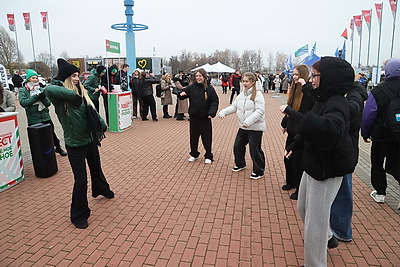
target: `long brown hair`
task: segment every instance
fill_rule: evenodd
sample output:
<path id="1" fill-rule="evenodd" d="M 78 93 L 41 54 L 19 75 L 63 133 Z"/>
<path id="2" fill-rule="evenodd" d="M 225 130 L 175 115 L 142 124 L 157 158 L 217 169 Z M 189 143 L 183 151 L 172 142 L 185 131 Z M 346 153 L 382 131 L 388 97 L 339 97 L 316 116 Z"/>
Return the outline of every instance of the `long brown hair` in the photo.
<path id="1" fill-rule="evenodd" d="M 207 72 L 202 68 L 197 70 L 196 70 L 194 74 L 192 80 L 193 78 L 193 82 L 197 81 L 195 77 L 197 73 L 199 73 L 203 76 L 204 80 L 202 84 L 204 89 L 205 99 L 206 100 L 208 99 L 207 90 L 206 90 L 208 86 L 207 81 Z"/>
<path id="2" fill-rule="evenodd" d="M 250 100 L 254 101 L 255 98 L 257 93 L 256 83 L 257 79 L 255 75 L 254 74 L 250 72 L 246 72 L 243 76 L 247 78 L 251 81 L 255 83 L 253 84 L 252 88 Z"/>
<path id="3" fill-rule="evenodd" d="M 298 111 L 300 108 L 301 103 L 303 95 L 302 90 L 302 85 L 299 83 L 295 83 L 293 79 L 291 86 L 287 103 L 289 106 Z M 307 65 L 302 64 L 295 67 L 295 68 L 299 73 L 299 78 L 303 78 L 307 82 L 309 78 L 309 70 Z"/>

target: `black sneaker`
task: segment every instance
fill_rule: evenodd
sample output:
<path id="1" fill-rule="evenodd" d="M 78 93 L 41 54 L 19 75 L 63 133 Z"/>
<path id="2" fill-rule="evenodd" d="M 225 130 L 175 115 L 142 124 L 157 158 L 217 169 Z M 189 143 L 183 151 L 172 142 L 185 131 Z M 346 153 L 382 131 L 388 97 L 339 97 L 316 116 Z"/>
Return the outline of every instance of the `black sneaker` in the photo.
<path id="1" fill-rule="evenodd" d="M 265 175 L 260 175 L 253 173 L 251 173 L 250 178 L 254 180 L 256 180 L 261 178 Z"/>
<path id="2" fill-rule="evenodd" d="M 334 236 L 332 236 L 329 240 L 327 246 L 330 250 L 331 249 L 335 248 L 339 246 L 339 243 L 336 237 Z"/>
<path id="3" fill-rule="evenodd" d="M 290 195 L 290 199 L 294 200 L 298 200 L 298 191 L 296 190 L 295 192 Z"/>
<path id="4" fill-rule="evenodd" d="M 86 229 L 88 227 L 88 223 L 86 222 L 82 222 L 78 223 L 73 223 L 76 228 L 81 229 Z"/>
<path id="5" fill-rule="evenodd" d="M 104 196 L 106 198 L 110 199 L 114 198 L 114 194 L 115 195 L 113 191 L 110 190 L 110 191 L 104 194 L 92 194 L 92 197 L 95 198 L 100 195 Z"/>
<path id="6" fill-rule="evenodd" d="M 231 171 L 238 172 L 245 169 L 246 167 L 247 166 L 239 167 L 235 166 L 231 169 L 233 170 Z"/>
<path id="7" fill-rule="evenodd" d="M 57 149 L 56 147 L 55 152 L 61 155 L 62 156 L 67 156 L 67 153 L 60 147 L 58 148 Z"/>
<path id="8" fill-rule="evenodd" d="M 295 188 L 291 186 L 287 184 L 286 184 L 282 186 L 282 190 L 283 190 L 287 191 L 292 189 Z"/>

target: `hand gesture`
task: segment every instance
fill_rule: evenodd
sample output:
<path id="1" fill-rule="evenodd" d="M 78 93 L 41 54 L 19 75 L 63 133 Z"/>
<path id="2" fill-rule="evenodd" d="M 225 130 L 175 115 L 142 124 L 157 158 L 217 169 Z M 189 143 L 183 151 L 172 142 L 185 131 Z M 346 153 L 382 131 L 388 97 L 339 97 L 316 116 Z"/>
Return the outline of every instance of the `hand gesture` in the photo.
<path id="1" fill-rule="evenodd" d="M 285 109 L 286 109 L 288 105 L 286 103 L 285 105 L 281 105 L 279 108 L 282 114 L 285 114 Z"/>

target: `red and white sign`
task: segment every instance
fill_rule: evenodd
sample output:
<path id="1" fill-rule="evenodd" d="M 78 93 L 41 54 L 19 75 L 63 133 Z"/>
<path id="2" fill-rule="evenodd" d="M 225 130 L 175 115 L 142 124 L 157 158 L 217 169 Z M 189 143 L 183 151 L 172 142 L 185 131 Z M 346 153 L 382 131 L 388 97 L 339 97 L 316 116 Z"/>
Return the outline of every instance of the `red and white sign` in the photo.
<path id="1" fill-rule="evenodd" d="M 7 18 L 9 25 L 10 32 L 11 31 L 15 31 L 15 21 L 14 14 L 7 14 Z"/>
<path id="2" fill-rule="evenodd" d="M 47 29 L 47 25 L 48 21 L 47 16 L 47 12 L 40 12 L 42 18 L 43 28 L 43 29 Z"/>
<path id="3" fill-rule="evenodd" d="M 369 30 L 371 29 L 371 10 L 362 10 L 362 13 L 364 20 L 366 23 Z"/>
<path id="4" fill-rule="evenodd" d="M 358 16 L 353 16 L 355 26 L 356 26 L 357 31 L 360 36 L 362 32 L 362 16 L 360 15 L 356 15 Z"/>
<path id="5" fill-rule="evenodd" d="M 382 15 L 382 5 L 383 7 L 382 3 L 376 3 L 375 5 L 377 16 L 379 23 L 381 23 Z"/>
<path id="6" fill-rule="evenodd" d="M 23 13 L 24 23 L 26 31 L 27 30 L 31 30 L 31 24 L 30 17 L 30 13 Z"/>
<path id="7" fill-rule="evenodd" d="M 389 0 L 389 2 L 394 19 L 396 16 L 396 8 L 397 10 L 396 6 L 397 8 L 396 2 L 398 1 L 394 0 Z"/>

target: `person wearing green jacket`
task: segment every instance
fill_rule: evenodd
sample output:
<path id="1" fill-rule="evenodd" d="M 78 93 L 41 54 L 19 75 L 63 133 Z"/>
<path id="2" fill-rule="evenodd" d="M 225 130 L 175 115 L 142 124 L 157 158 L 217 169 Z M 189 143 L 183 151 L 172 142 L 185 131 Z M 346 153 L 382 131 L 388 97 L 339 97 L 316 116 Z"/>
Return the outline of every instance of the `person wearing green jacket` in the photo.
<path id="1" fill-rule="evenodd" d="M 93 103 L 98 113 L 99 111 L 99 98 L 101 90 L 101 77 L 105 75 L 106 73 L 106 68 L 102 65 L 100 65 L 95 68 L 91 70 L 89 77 L 84 81 L 83 85 L 88 92 L 89 96 Z"/>
<path id="2" fill-rule="evenodd" d="M 45 90 L 46 95 L 54 106 L 56 113 L 64 131 L 64 138 L 69 160 L 74 176 L 74 182 L 70 215 L 71 222 L 79 229 L 83 229 L 88 227 L 88 220 L 91 211 L 88 205 L 87 192 L 87 182 L 86 161 L 89 166 L 92 186 L 92 196 L 95 198 L 100 195 L 110 199 L 114 198 L 114 194 L 109 185 L 102 170 L 98 147 L 104 136 L 107 126 L 96 110 L 89 96 L 88 92 L 79 80 L 79 68 L 60 58 L 57 61 L 59 71 L 57 76 Z"/>
<path id="3" fill-rule="evenodd" d="M 28 121 L 28 126 L 40 123 L 50 124 L 52 128 L 53 136 L 53 140 L 55 148 L 55 152 L 60 154 L 61 156 L 65 156 L 68 154 L 60 147 L 60 142 L 54 130 L 54 125 L 49 114 L 49 110 L 48 108 L 51 104 L 49 100 L 47 99 L 43 88 L 39 85 L 39 81 L 37 71 L 30 69 L 26 69 L 26 79 L 23 84 L 23 85 L 19 90 L 18 98 L 21 105 L 25 110 Z"/>

